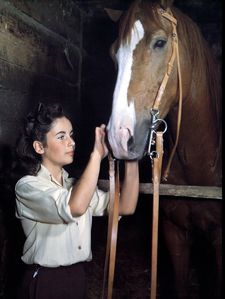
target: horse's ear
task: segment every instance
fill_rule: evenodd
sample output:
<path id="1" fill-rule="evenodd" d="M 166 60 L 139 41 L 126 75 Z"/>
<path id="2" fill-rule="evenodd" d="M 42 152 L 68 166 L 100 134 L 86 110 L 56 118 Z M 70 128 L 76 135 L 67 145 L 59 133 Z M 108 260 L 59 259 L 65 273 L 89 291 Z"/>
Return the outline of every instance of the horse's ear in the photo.
<path id="1" fill-rule="evenodd" d="M 117 22 L 123 13 L 123 11 L 119 10 L 104 8 L 104 9 L 112 21 L 113 20 L 115 22 Z"/>
<path id="2" fill-rule="evenodd" d="M 166 10 L 166 9 L 171 7 L 172 6 L 174 1 L 172 0 L 160 0 L 159 3 L 159 4 L 162 8 Z"/>

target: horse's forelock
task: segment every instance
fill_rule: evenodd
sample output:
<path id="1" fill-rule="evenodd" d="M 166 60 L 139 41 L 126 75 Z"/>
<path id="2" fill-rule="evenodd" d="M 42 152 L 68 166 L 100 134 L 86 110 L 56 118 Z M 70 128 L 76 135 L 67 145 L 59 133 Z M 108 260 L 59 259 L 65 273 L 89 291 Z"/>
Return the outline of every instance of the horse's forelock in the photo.
<path id="1" fill-rule="evenodd" d="M 139 19 L 142 21 L 144 18 L 148 23 L 148 19 L 157 24 L 158 27 L 162 27 L 162 25 L 161 21 L 157 12 L 157 8 L 159 8 L 159 6 L 156 1 L 136 0 L 138 1 L 133 2 L 128 11 L 126 11 L 120 21 L 118 40 L 118 45 L 130 43 L 131 33 L 131 31 L 136 20 Z M 151 28 L 150 25 L 149 28 Z"/>

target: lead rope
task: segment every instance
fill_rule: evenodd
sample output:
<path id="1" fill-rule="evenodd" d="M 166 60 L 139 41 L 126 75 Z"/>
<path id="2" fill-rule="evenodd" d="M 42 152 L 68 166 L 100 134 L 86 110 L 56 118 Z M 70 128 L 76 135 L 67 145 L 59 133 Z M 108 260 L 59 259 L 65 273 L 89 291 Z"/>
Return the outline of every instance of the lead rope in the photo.
<path id="1" fill-rule="evenodd" d="M 111 299 L 112 297 L 113 285 L 115 269 L 115 259 L 116 255 L 117 235 L 118 230 L 119 210 L 119 201 L 120 193 L 119 170 L 119 161 L 117 160 L 116 166 L 117 166 L 115 171 L 115 160 L 110 153 L 108 157 L 109 161 L 109 173 L 110 187 L 109 211 L 108 224 L 107 243 L 105 260 L 103 281 L 102 297 L 100 298 L 105 299 L 105 292 L 107 277 L 107 272 L 108 274 L 107 297 L 107 299 Z"/>
<path id="2" fill-rule="evenodd" d="M 155 299 L 156 298 L 157 290 L 157 270 L 158 248 L 158 228 L 159 206 L 159 187 L 161 179 L 161 173 L 163 153 L 163 136 L 164 132 L 156 132 L 156 148 L 155 157 L 151 158 L 152 160 L 152 170 L 153 192 L 153 204 L 152 227 L 152 241 L 151 264 L 151 286 L 150 297 L 151 299 Z"/>

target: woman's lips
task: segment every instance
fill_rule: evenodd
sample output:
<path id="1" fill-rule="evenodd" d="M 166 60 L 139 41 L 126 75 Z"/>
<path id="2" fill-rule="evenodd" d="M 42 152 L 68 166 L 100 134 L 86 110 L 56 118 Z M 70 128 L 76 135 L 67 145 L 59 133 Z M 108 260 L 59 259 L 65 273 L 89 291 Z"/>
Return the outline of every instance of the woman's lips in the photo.
<path id="1" fill-rule="evenodd" d="M 65 154 L 72 156 L 74 155 L 74 151 L 70 151 L 72 152 L 68 152 Z"/>

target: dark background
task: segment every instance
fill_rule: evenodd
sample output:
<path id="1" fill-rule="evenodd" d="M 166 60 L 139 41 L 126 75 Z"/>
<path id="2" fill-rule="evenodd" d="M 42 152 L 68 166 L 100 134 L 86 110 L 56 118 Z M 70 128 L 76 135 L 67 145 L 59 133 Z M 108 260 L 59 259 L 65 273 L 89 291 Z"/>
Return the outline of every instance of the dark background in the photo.
<path id="1" fill-rule="evenodd" d="M 71 174 L 76 176 L 80 174 L 84 167 L 91 151 L 94 139 L 94 127 L 107 122 L 111 111 L 112 97 L 116 74 L 113 63 L 109 55 L 109 48 L 117 35 L 118 25 L 109 19 L 103 8 L 126 9 L 132 1 L 104 0 L 87 1 L 65 0 L 44 1 L 26 0 L 12 0 L 8 1 L 0 0 L 0 298 L 13 298 L 15 287 L 19 279 L 21 266 L 20 259 L 23 237 L 20 226 L 14 215 L 14 186 L 18 176 L 15 160 L 15 146 L 23 119 L 29 110 L 39 101 L 51 103 L 56 101 L 62 103 L 65 109 L 71 117 L 75 127 L 76 150 L 75 163 L 68 168 Z M 119 225 L 119 235 L 117 253 L 117 263 L 115 279 L 115 298 L 147 298 L 149 294 L 149 285 L 151 214 L 151 196 L 141 195 L 135 215 L 122 218 Z M 186 1 L 178 0 L 173 3 L 191 17 L 199 26 L 220 65 L 222 53 L 222 1 L 208 1 L 200 0 Z M 107 226 L 107 218 L 93 220 L 93 261 L 88 264 L 87 271 L 89 275 L 89 293 L 90 299 L 100 298 L 104 262 Z M 190 280 L 193 291 L 193 298 L 198 298 L 198 283 L 195 277 L 194 265 Z M 100 178 L 108 178 L 108 164 L 106 158 L 103 162 Z M 140 176 L 146 181 L 150 181 L 146 174 L 142 174 L 140 169 Z M 142 165 L 149 162 L 144 159 L 139 163 Z"/>

